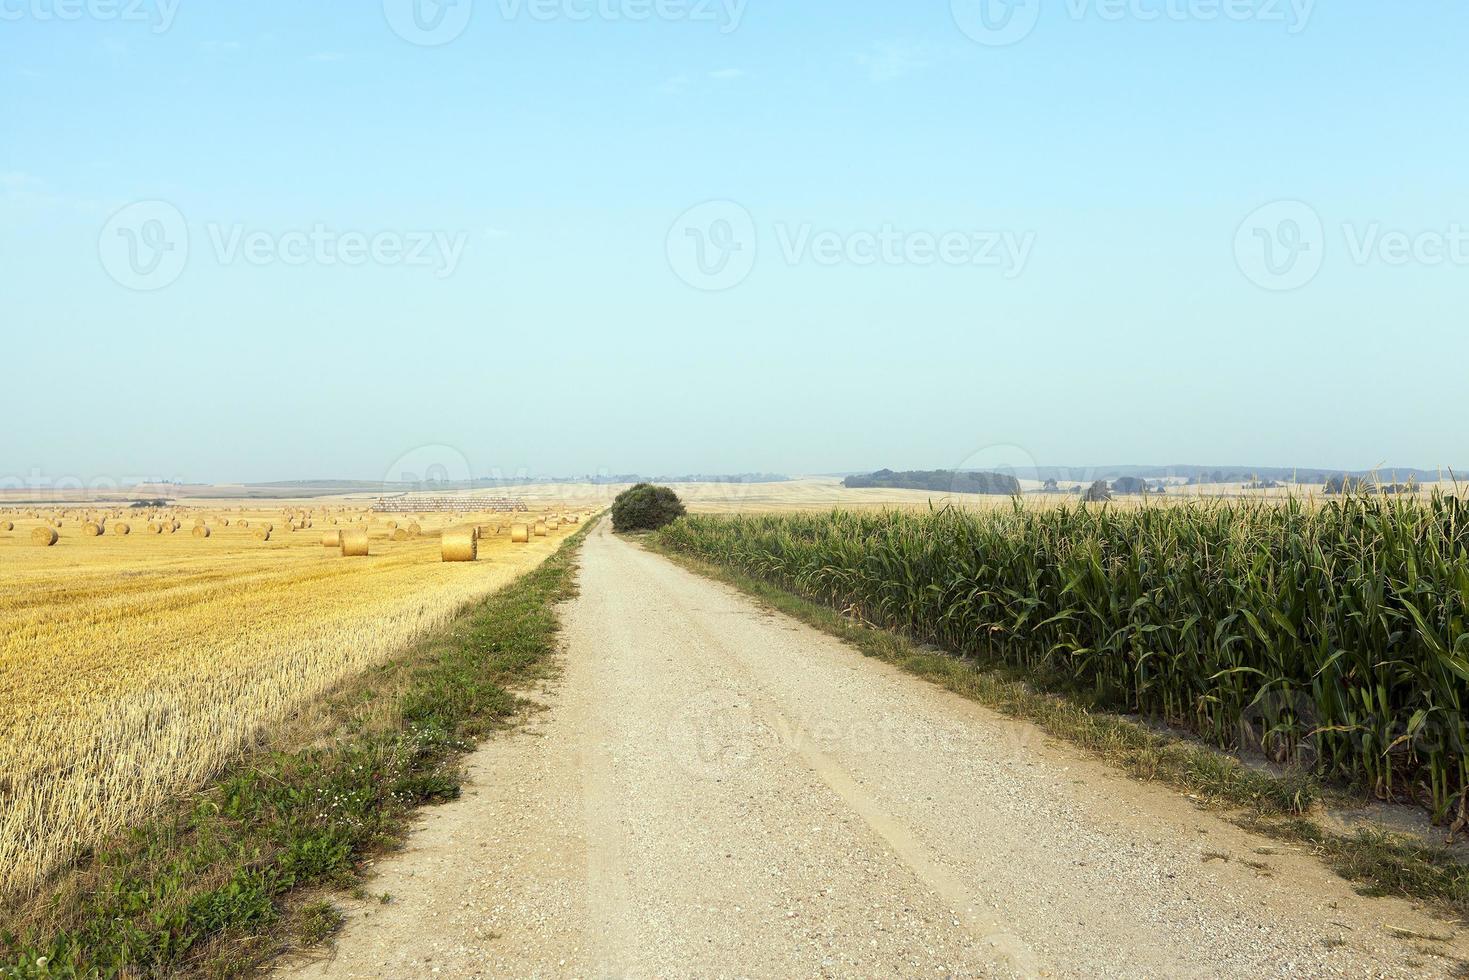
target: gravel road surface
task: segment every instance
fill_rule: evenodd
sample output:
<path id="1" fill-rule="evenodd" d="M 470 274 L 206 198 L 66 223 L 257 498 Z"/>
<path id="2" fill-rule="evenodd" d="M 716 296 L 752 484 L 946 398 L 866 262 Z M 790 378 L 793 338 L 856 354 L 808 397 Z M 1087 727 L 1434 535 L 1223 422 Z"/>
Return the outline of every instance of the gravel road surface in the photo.
<path id="1" fill-rule="evenodd" d="M 465 797 L 427 812 L 405 851 L 379 862 L 369 889 L 391 900 L 345 903 L 348 922 L 332 952 L 280 967 L 281 975 L 308 977 L 666 977 L 709 976 L 1340 977 L 1448 975 L 1465 948 L 1449 926 L 1398 900 L 1362 898 L 1310 856 L 1250 835 L 1166 788 L 1137 783 L 1038 732 L 878 662 L 612 535 L 604 524 L 585 542 L 580 597 L 564 608 L 564 675 L 535 696 L 547 706 L 523 730 L 491 741 L 471 758 Z"/>

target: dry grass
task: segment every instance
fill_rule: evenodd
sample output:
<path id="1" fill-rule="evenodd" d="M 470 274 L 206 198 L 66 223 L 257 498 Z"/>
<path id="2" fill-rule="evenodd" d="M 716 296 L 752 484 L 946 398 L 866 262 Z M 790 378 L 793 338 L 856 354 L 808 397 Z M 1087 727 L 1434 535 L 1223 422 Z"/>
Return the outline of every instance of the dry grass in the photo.
<path id="1" fill-rule="evenodd" d="M 320 535 L 281 529 L 262 542 L 253 533 L 269 527 L 279 510 L 233 514 L 230 527 L 218 521 L 210 537 L 149 535 L 83 537 L 80 524 L 68 518 L 54 547 L 32 547 L 32 532 L 46 534 L 50 514 L 16 517 L 16 532 L 0 534 L 0 694 L 7 709 L 7 724 L 0 728 L 0 898 L 25 894 L 82 849 L 146 814 L 174 793 L 202 783 L 262 731 L 344 678 L 369 668 L 462 608 L 544 561 L 566 535 L 558 534 L 513 548 L 507 538 L 482 541 L 478 563 L 442 563 L 436 525 L 426 527 L 427 536 L 392 544 L 385 526 L 363 523 L 361 513 L 344 514 L 343 524 L 371 540 L 371 556 L 347 561 L 322 547 Z M 182 514 L 142 515 L 168 527 Z"/>

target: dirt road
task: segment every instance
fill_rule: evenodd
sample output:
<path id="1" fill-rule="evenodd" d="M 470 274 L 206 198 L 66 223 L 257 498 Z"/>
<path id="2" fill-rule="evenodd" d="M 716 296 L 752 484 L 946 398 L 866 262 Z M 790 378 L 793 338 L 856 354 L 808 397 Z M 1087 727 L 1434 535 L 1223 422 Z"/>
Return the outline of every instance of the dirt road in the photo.
<path id="1" fill-rule="evenodd" d="M 307 977 L 650 976 L 1428 976 L 1448 973 L 1458 944 L 1402 936 L 1452 931 L 1400 901 L 1361 898 L 1314 859 L 1251 836 L 1161 787 L 1138 784 L 1035 732 L 875 661 L 610 535 L 604 525 L 585 544 L 580 597 L 565 609 L 565 675 L 543 694 L 548 707 L 524 732 L 492 741 L 471 759 L 472 783 L 463 800 L 429 811 L 406 851 L 381 863 L 370 888 L 392 900 L 355 904 L 332 956 L 282 972 Z"/>

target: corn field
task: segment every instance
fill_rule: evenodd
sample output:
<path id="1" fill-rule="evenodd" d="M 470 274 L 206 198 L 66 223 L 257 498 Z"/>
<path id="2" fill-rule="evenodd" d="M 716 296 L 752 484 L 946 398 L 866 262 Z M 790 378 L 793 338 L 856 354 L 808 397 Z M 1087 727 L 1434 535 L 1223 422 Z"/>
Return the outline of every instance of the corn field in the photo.
<path id="1" fill-rule="evenodd" d="M 1469 503 L 1437 493 L 1430 500 L 1353 496 L 1327 503 L 1205 501 L 1126 508 L 1069 505 L 996 510 L 687 517 L 661 533 L 672 548 L 746 573 L 955 653 L 1021 668 L 1051 682 L 1083 687 L 1100 705 L 1181 726 L 1222 747 L 1260 749 L 1274 759 L 1366 786 L 1383 798 L 1417 799 L 1442 819 L 1465 816 L 1465 703 L 1469 696 Z"/>

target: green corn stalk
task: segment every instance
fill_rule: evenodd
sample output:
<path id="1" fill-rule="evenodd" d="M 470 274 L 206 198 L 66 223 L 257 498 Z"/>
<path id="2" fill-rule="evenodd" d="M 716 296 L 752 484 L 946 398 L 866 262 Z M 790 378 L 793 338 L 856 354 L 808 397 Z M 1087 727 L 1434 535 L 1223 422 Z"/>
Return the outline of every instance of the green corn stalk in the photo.
<path id="1" fill-rule="evenodd" d="M 1429 499 L 1355 495 L 1325 503 L 1203 500 L 1135 507 L 1023 506 L 995 509 L 687 517 L 662 532 L 663 541 L 678 550 L 727 565 L 960 655 L 1016 666 L 1089 692 L 1101 705 L 1182 726 L 1223 747 L 1251 743 L 1278 761 L 1310 766 L 1324 776 L 1362 783 L 1384 797 L 1421 797 L 1441 819 L 1462 810 L 1469 780 L 1464 712 L 1469 686 L 1469 504 L 1438 492 Z"/>

